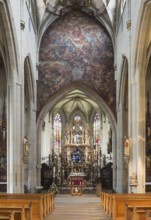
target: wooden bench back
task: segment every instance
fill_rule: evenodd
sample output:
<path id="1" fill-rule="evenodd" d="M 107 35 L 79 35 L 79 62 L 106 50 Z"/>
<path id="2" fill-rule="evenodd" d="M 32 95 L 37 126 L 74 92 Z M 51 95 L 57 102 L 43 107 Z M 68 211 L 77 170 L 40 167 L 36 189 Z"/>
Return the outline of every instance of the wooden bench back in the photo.
<path id="1" fill-rule="evenodd" d="M 149 206 L 151 205 L 150 200 L 151 202 L 151 195 L 150 193 L 142 194 L 120 194 L 114 193 L 110 194 L 106 193 L 101 193 L 100 198 L 100 204 L 101 206 L 108 215 L 114 220 L 125 220 L 125 203 L 126 203 L 130 206 Z M 143 214 L 142 215 L 143 217 Z"/>
<path id="2" fill-rule="evenodd" d="M 15 220 L 14 214 L 16 213 L 13 211 L 8 211 L 6 212 L 0 212 L 0 220 Z"/>
<path id="3" fill-rule="evenodd" d="M 42 206 L 43 217 L 47 217 L 45 216 L 48 215 L 54 208 L 54 197 L 53 193 L 39 194 L 29 194 L 13 193 L 9 193 L 11 194 L 5 193 L 1 193 L 0 195 L 0 199 L 3 198 L 14 199 L 18 199 L 16 198 L 20 199 L 24 198 L 25 199 L 30 199 L 32 202 L 32 199 L 37 199 L 41 200 Z"/>
<path id="4" fill-rule="evenodd" d="M 19 206 L 28 206 L 30 201 L 31 201 L 31 200 L 27 199 L 14 199 L 0 198 L 0 207 L 5 208 L 9 207 L 7 206 L 12 206 L 17 208 Z M 43 219 L 43 215 L 41 201 L 34 199 L 32 199 L 32 214 L 32 220 L 41 220 Z"/>
<path id="5" fill-rule="evenodd" d="M 13 206 L 15 205 L 7 206 L 4 204 L 0 206 L 0 213 L 5 212 L 5 213 L 14 212 L 15 220 L 18 219 L 16 216 L 21 216 L 22 218 L 23 219 L 28 220 L 32 220 L 32 202 L 30 202 L 29 205 L 19 206 L 21 205 Z M 18 213 L 23 213 L 21 214 L 16 214 Z"/>
<path id="6" fill-rule="evenodd" d="M 130 206 L 126 204 L 126 213 L 125 220 L 146 220 L 150 215 L 151 211 L 151 207 L 149 206 L 150 207 L 144 206 Z"/>

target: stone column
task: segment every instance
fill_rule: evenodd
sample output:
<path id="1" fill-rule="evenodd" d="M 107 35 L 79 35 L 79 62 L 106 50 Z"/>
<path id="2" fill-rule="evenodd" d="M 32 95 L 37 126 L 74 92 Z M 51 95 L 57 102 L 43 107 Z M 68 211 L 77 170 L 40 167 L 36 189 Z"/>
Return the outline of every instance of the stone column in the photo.
<path id="1" fill-rule="evenodd" d="M 36 164 L 37 172 L 37 185 L 39 185 L 40 187 L 41 183 L 41 132 L 42 120 L 41 120 L 38 127 L 37 132 L 37 142 L 36 140 L 37 144 L 36 146 L 37 148 L 37 166 Z"/>
<path id="2" fill-rule="evenodd" d="M 8 164 L 7 176 L 8 178 L 7 183 L 8 181 L 7 192 L 10 192 L 8 193 L 16 192 L 20 193 L 23 192 L 23 175 L 24 175 L 23 171 L 22 150 L 23 143 L 22 142 L 22 129 L 21 125 L 22 121 L 22 102 L 21 104 L 22 96 L 22 87 L 20 83 L 16 83 L 15 74 L 16 74 L 15 70 L 12 74 L 10 85 L 8 87 L 8 119 L 7 117 L 8 123 L 8 128 L 7 132 L 8 136 L 7 144 L 8 148 L 8 154 L 7 158 Z"/>
<path id="3" fill-rule="evenodd" d="M 16 116 L 15 118 L 16 118 L 15 122 L 16 128 L 16 143 L 14 143 L 14 161 L 16 164 L 16 177 L 15 177 L 17 182 L 14 189 L 14 192 L 24 192 L 24 177 L 23 160 L 22 158 L 23 154 L 23 138 L 22 140 L 23 132 L 22 126 L 23 120 L 22 121 L 23 116 L 22 93 L 22 85 L 17 83 L 16 86 L 16 98 L 15 100 L 16 104 L 16 108 L 15 112 Z"/>
<path id="4" fill-rule="evenodd" d="M 113 159 L 113 181 L 112 179 L 113 183 L 113 189 L 116 190 L 117 190 L 117 153 L 116 155 L 117 142 L 115 130 L 112 126 L 111 129 L 112 127 L 112 145 Z"/>
<path id="5" fill-rule="evenodd" d="M 30 111 L 30 116 L 29 121 L 30 121 L 29 125 L 28 134 L 30 146 L 29 151 L 29 161 L 28 178 L 28 186 L 31 192 L 34 192 L 37 185 L 39 186 L 42 184 L 38 183 L 37 176 L 37 148 L 36 131 L 37 133 L 36 126 L 36 113 L 34 104 L 32 103 Z"/>
<path id="6" fill-rule="evenodd" d="M 124 159 L 123 154 L 124 156 L 123 151 L 124 148 L 123 143 L 123 138 L 122 140 L 123 134 L 123 124 L 122 126 L 123 118 L 123 103 L 120 103 L 120 104 L 117 114 L 117 122 L 118 120 L 117 129 L 117 134 L 118 132 L 117 139 L 117 157 L 116 155 L 117 163 L 116 169 L 117 175 L 117 181 L 116 190 L 118 193 L 122 193 L 123 191 L 123 178 L 124 180 L 123 173 L 124 175 L 123 168 L 124 170 L 123 163 L 123 157 Z"/>
<path id="7" fill-rule="evenodd" d="M 145 191 L 145 84 L 139 85 L 139 79 L 137 83 L 132 85 L 132 91 L 134 99 L 132 99 L 132 133 L 131 154 L 131 161 L 129 165 L 129 192 L 138 193 L 144 193 Z"/>

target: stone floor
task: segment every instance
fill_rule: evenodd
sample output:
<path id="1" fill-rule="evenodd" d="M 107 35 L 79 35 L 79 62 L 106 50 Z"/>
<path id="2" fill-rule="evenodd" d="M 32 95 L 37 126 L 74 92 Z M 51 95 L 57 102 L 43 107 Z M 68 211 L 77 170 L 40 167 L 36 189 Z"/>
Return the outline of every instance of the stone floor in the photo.
<path id="1" fill-rule="evenodd" d="M 100 202 L 99 197 L 97 197 L 94 195 L 73 196 L 69 195 L 57 195 L 55 198 L 55 207 L 54 211 L 44 220 L 111 220 L 100 207 Z"/>

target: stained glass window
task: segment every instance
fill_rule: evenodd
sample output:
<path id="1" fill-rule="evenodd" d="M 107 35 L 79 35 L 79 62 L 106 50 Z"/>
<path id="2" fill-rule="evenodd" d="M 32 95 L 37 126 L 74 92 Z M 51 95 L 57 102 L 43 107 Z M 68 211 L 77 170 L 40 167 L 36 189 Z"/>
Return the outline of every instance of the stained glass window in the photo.
<path id="1" fill-rule="evenodd" d="M 60 152 L 61 154 L 61 133 L 62 127 L 61 118 L 60 114 L 57 113 L 54 118 L 54 148 L 55 152 L 59 154 Z"/>

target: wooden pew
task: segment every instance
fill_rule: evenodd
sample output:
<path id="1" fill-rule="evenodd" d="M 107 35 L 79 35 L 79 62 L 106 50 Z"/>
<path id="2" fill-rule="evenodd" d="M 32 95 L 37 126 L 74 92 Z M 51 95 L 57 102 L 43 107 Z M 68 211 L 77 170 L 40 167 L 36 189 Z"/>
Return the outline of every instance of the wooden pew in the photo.
<path id="1" fill-rule="evenodd" d="M 15 193 L 11 193 L 9 194 L 0 194 L 0 199 L 4 198 L 11 199 L 27 199 L 31 201 L 33 200 L 31 199 L 35 200 L 39 200 L 40 206 L 39 208 L 41 212 L 43 217 L 45 217 L 53 210 L 54 206 L 54 198 L 53 193 L 41 194 L 18 194 L 20 193 L 13 194 Z"/>
<path id="2" fill-rule="evenodd" d="M 150 212 L 146 214 L 146 220 L 151 220 L 151 213 Z"/>
<path id="3" fill-rule="evenodd" d="M 42 200 L 42 209 L 43 217 L 47 217 L 45 216 L 48 215 L 54 208 L 54 197 L 53 193 L 39 194 L 31 194 L 15 193 L 9 193 L 11 194 L 6 193 L 2 194 L 4 193 L 0 194 L 0 198 L 13 198 L 11 199 L 18 198 L 31 199 L 32 201 L 32 197 L 34 199 L 38 199 Z"/>
<path id="4" fill-rule="evenodd" d="M 2 216 L 4 215 L 0 216 L 0 220 L 10 220 L 10 216 Z M 13 220 L 14 220 L 14 219 L 13 218 Z"/>
<path id="5" fill-rule="evenodd" d="M 151 206 L 136 206 L 138 207 L 134 206 L 136 207 L 132 206 L 128 206 L 126 203 L 126 211 L 125 220 L 145 220 L 149 217 L 149 213 L 151 213 Z"/>
<path id="6" fill-rule="evenodd" d="M 151 194 L 121 194 L 113 193 L 111 194 L 105 193 L 105 195 L 101 195 L 101 198 L 103 202 L 101 202 L 101 205 L 105 212 L 114 220 L 124 220 L 125 218 L 125 203 L 132 206 L 150 206 L 151 204 Z M 103 196 L 103 200 L 102 198 Z"/>
<path id="7" fill-rule="evenodd" d="M 29 203 L 31 200 L 27 199 L 16 199 L 18 198 L 12 199 L 5 198 L 0 198 L 0 207 L 14 206 L 16 207 L 21 206 L 19 205 L 25 206 L 29 205 Z M 41 201 L 37 199 L 32 199 L 32 215 L 32 220 L 43 220 L 43 215 L 41 214 L 43 214 L 42 210 Z"/>
<path id="8" fill-rule="evenodd" d="M 1 204 L 1 199 L 20 199 L 21 201 L 26 200 L 32 201 L 33 203 L 33 216 L 39 215 L 38 216 L 39 219 L 43 219 L 43 217 L 45 217 L 53 210 L 54 206 L 54 197 L 53 193 L 41 194 L 23 194 L 15 193 L 17 194 L 12 193 L 8 194 L 4 193 L 6 194 L 0 194 L 0 202 Z M 36 218 L 38 217 L 33 217 Z"/>
<path id="9" fill-rule="evenodd" d="M 125 220 L 125 214 L 126 216 L 125 209 L 125 202 L 128 206 L 139 207 L 145 206 L 147 207 L 151 207 L 151 195 L 147 194 L 148 195 L 144 194 L 127 194 L 119 195 L 117 194 L 113 196 L 113 200 L 112 209 L 111 215 L 113 220 Z"/>
<path id="10" fill-rule="evenodd" d="M 100 199 L 100 203 L 101 207 L 106 213 L 107 214 L 111 217 L 112 215 L 112 209 L 113 199 L 113 195 L 116 195 L 113 193 L 107 193 L 103 192 L 102 194 L 101 192 Z"/>
<path id="11" fill-rule="evenodd" d="M 0 207 L 0 217 L 2 213 L 4 214 L 5 212 L 7 216 L 7 213 L 13 212 L 14 219 L 17 220 L 32 220 L 32 203 L 29 203 L 29 205 L 22 206 L 20 205 L 10 205 L 6 206 L 6 204 L 1 204 Z M 13 220 L 13 217 L 12 218 Z"/>
<path id="12" fill-rule="evenodd" d="M 5 212 L 0 212 L 0 220 L 15 220 L 14 215 L 14 211 L 6 211 L 8 212 L 3 211 Z"/>
<path id="13" fill-rule="evenodd" d="M 108 195 L 108 193 L 102 192 L 101 191 L 100 200 L 100 205 L 105 211 L 107 197 Z"/>

